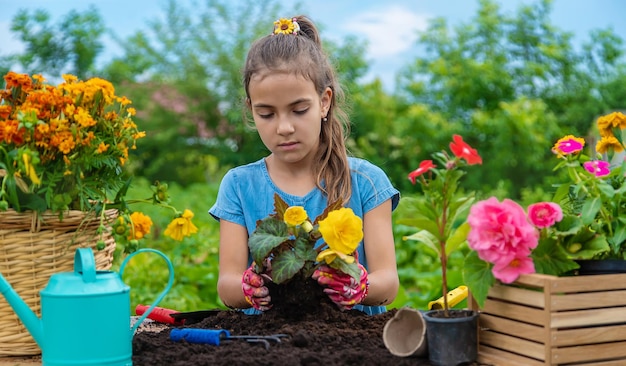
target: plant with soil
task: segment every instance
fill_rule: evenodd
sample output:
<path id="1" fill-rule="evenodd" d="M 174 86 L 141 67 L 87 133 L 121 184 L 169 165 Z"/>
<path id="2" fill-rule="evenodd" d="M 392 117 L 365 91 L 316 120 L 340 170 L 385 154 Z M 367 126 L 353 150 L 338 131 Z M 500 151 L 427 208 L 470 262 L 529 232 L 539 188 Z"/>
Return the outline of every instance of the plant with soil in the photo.
<path id="1" fill-rule="evenodd" d="M 434 165 L 433 160 L 423 160 L 415 171 L 409 173 L 408 177 L 413 184 L 419 183 L 424 196 L 416 198 L 411 197 L 403 198 L 404 202 L 412 206 L 410 216 L 399 219 L 398 223 L 418 228 L 418 232 L 404 238 L 406 240 L 414 240 L 424 243 L 438 254 L 441 266 L 442 280 L 443 308 L 445 317 L 450 317 L 448 299 L 447 270 L 447 262 L 449 254 L 465 242 L 470 228 L 466 220 L 468 211 L 475 199 L 475 192 L 464 192 L 459 186 L 460 179 L 467 173 L 462 168 L 469 165 L 482 164 L 482 158 L 478 155 L 477 151 L 464 142 L 461 136 L 454 135 L 450 147 L 452 154 L 445 151 L 433 153 L 433 157 L 441 166 Z"/>
<path id="2" fill-rule="evenodd" d="M 274 213 L 259 221 L 255 230 L 249 238 L 249 245 L 255 265 L 255 271 L 272 280 L 269 286 L 272 293 L 280 292 L 279 287 L 292 286 L 316 287 L 318 290 L 299 287 L 298 291 L 294 290 L 297 304 L 302 305 L 309 303 L 304 297 L 309 293 L 318 298 L 325 298 L 321 288 L 311 277 L 316 269 L 323 264 L 347 274 L 358 281 L 360 277 L 360 270 L 355 256 L 357 247 L 363 238 L 362 220 L 349 208 L 344 208 L 341 201 L 332 202 L 313 222 L 302 206 L 289 206 L 275 193 L 274 198 Z"/>

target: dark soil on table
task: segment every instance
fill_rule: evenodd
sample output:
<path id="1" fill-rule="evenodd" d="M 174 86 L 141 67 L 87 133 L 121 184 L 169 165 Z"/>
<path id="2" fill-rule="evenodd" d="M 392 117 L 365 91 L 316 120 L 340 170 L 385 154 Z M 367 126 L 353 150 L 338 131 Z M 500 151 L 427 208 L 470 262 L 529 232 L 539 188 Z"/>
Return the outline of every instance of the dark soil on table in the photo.
<path id="1" fill-rule="evenodd" d="M 391 310 L 383 314 L 370 316 L 355 310 L 340 312 L 334 305 L 322 304 L 317 312 L 307 314 L 298 319 L 286 318 L 280 312 L 270 311 L 260 315 L 246 315 L 237 311 L 222 311 L 199 322 L 184 327 L 190 327 L 208 329 L 226 329 L 233 335 L 259 335 L 286 334 L 287 338 L 282 338 L 280 343 L 272 342 L 267 350 L 262 343 L 249 343 L 244 340 L 229 340 L 218 345 L 194 344 L 184 341 L 176 342 L 169 339 L 172 326 L 158 333 L 148 332 L 137 333 L 133 339 L 133 365 L 144 365 L 293 365 L 429 365 L 428 360 L 411 357 L 398 357 L 391 354 L 384 345 L 382 338 L 383 328 L 387 321 L 392 318 L 397 310 Z"/>
<path id="2" fill-rule="evenodd" d="M 133 339 L 133 365 L 194 365 L 199 366 L 206 365 L 251 366 L 278 365 L 282 366 L 301 365 L 312 366 L 316 365 L 333 366 L 357 365 L 361 366 L 378 365 L 392 366 L 413 365 L 430 365 L 427 358 L 393 356 L 385 347 L 382 337 L 384 325 L 396 314 L 395 308 L 383 314 L 371 316 L 357 310 L 342 311 L 330 301 L 316 282 L 306 280 L 281 285 L 269 284 L 273 305 L 271 309 L 260 315 L 248 315 L 236 310 L 219 311 L 201 320 L 187 320 L 182 327 L 170 326 L 160 332 L 138 332 Z M 170 332 L 177 328 L 225 329 L 233 336 L 285 334 L 278 342 L 270 340 L 268 348 L 262 343 L 250 343 L 242 339 L 221 341 L 219 346 L 170 340 Z"/>
<path id="3" fill-rule="evenodd" d="M 245 339 L 222 341 L 219 346 L 189 343 L 185 340 L 177 342 L 170 340 L 171 326 L 159 332 L 140 332 L 133 337 L 133 365 L 227 365 L 231 366 L 240 365 L 328 365 L 430 365 L 426 359 L 396 357 L 391 354 L 384 345 L 382 335 L 385 324 L 397 311 L 393 310 L 372 317 L 358 310 L 342 311 L 329 300 L 315 281 L 294 281 L 281 285 L 269 284 L 273 305 L 272 309 L 260 315 L 247 315 L 236 310 L 220 311 L 194 324 L 188 320 L 182 328 L 223 329 L 229 331 L 231 335 L 261 335 L 284 334 L 279 343 L 270 340 L 267 349 L 263 343 L 249 343 Z"/>

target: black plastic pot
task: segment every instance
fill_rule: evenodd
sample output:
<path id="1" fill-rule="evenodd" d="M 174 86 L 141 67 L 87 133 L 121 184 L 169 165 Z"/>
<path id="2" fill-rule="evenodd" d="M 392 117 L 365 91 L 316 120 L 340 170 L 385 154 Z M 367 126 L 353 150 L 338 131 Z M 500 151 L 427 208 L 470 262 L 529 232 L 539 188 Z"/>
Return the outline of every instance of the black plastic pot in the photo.
<path id="1" fill-rule="evenodd" d="M 426 312 L 423 317 L 425 321 L 427 329 L 428 352 L 429 360 L 432 365 L 443 366 L 449 366 L 466 365 L 476 361 L 478 352 L 478 312 L 469 310 L 460 310 L 452 309 L 448 311 L 453 315 L 449 318 L 443 317 L 443 310 L 434 310 Z"/>
<path id="2" fill-rule="evenodd" d="M 579 269 L 575 270 L 577 275 L 590 275 L 605 274 L 626 273 L 626 260 L 618 259 L 605 259 L 603 260 L 576 260 L 580 267 Z"/>

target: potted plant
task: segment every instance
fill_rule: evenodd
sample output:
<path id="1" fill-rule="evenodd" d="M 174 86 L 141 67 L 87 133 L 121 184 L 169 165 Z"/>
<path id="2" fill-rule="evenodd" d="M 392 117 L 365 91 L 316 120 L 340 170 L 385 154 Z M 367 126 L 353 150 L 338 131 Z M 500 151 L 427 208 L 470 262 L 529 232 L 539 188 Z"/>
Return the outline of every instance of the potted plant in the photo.
<path id="1" fill-rule="evenodd" d="M 133 122 L 134 111 L 128 98 L 117 96 L 111 83 L 98 77 L 82 81 L 71 75 L 64 75 L 64 81 L 57 86 L 48 85 L 42 76 L 9 72 L 4 76 L 5 88 L 0 90 L 0 233 L 0 270 L 19 294 L 24 286 L 30 297 L 22 296 L 31 307 L 38 303 L 38 291 L 33 291 L 33 287 L 43 289 L 52 273 L 72 270 L 74 253 L 77 247 L 90 247 L 95 249 L 96 266 L 100 270 L 110 269 L 115 256 L 135 251 L 140 241 L 151 230 L 152 218 L 130 208 L 133 203 L 153 203 L 169 211 L 173 220 L 163 234 L 179 240 L 198 231 L 191 221 L 193 214 L 190 210 L 180 211 L 170 204 L 166 184 L 155 182 L 151 196 L 137 199 L 126 198 L 132 177 L 124 171 L 128 164 L 130 150 L 136 148 L 136 142 L 146 136 Z M 16 318 L 5 317 L 0 325 L 5 330 L 20 325 L 16 332 L 0 342 L 8 352 L 20 352 L 12 344 L 24 345 L 24 354 L 41 352 Z M 23 275 L 30 270 L 32 275 Z M 19 338 L 20 332 L 26 339 Z"/>
<path id="2" fill-rule="evenodd" d="M 468 240 L 470 247 L 475 250 L 469 253 L 464 264 L 464 279 L 479 306 L 483 306 L 489 288 L 498 280 L 504 283 L 512 283 L 520 273 L 538 273 L 552 275 L 607 273 L 617 270 L 624 273 L 626 253 L 626 188 L 623 130 L 626 126 L 626 116 L 620 112 L 615 112 L 597 118 L 597 125 L 601 138 L 596 145 L 591 158 L 583 152 L 586 144 L 584 138 L 568 135 L 558 140 L 551 150 L 559 160 L 555 168 L 557 172 L 563 170 L 568 181 L 557 186 L 551 202 L 541 202 L 530 205 L 527 214 L 519 204 L 507 199 L 500 203 L 494 198 L 476 203 L 470 212 L 468 220 L 471 228 Z M 519 237 L 499 235 L 500 242 L 492 242 L 493 232 L 504 232 L 503 221 L 489 220 L 495 212 L 510 218 L 510 226 L 516 231 L 508 231 Z M 600 269 L 588 270 L 584 267 L 589 262 Z M 509 256 L 502 255 L 502 248 L 507 248 Z"/>
<path id="3" fill-rule="evenodd" d="M 617 332 L 623 321 L 621 316 L 626 308 L 626 301 L 613 295 L 623 289 L 626 274 L 606 271 L 592 273 L 583 271 L 582 264 L 587 260 L 596 260 L 602 265 L 615 261 L 623 265 L 626 234 L 623 138 L 626 117 L 620 111 L 598 117 L 597 124 L 601 138 L 590 156 L 584 155 L 585 139 L 569 135 L 558 140 L 551 150 L 559 160 L 555 170 L 566 172 L 558 177 L 567 179 L 564 183 L 555 185 L 556 192 L 551 202 L 540 202 L 529 205 L 526 211 L 517 203 L 507 199 L 500 201 L 494 197 L 475 203 L 467 216 L 470 229 L 467 242 L 472 250 L 464 261 L 464 281 L 471 291 L 485 321 L 482 325 L 480 361 L 500 363 L 514 356 L 520 363 L 541 361 L 577 364 L 583 362 L 626 359 L 626 352 L 601 352 L 612 348 L 621 339 Z M 526 346 L 530 341 L 536 349 L 532 352 Z M 594 299 L 586 304 L 582 298 Z M 572 352 L 573 348 L 586 351 Z"/>
<path id="4" fill-rule="evenodd" d="M 316 308 L 320 301 L 329 301 L 316 281 L 312 279 L 313 273 L 322 263 L 350 275 L 359 282 L 360 272 L 355 256 L 357 248 L 363 237 L 362 220 L 349 208 L 342 207 L 341 201 L 333 202 L 313 221 L 301 206 L 288 206 L 280 196 L 274 194 L 274 213 L 258 222 L 255 231 L 250 235 L 249 245 L 256 272 L 263 275 L 270 280 L 269 284 L 274 311 L 292 311 L 297 310 L 301 313 L 306 313 Z M 335 230 L 338 226 L 342 230 Z"/>
<path id="5" fill-rule="evenodd" d="M 38 215 L 48 212 L 58 216 L 61 221 L 71 211 L 95 214 L 100 223 L 98 249 L 103 249 L 102 237 L 106 232 L 107 211 L 114 209 L 117 218 L 113 226 L 118 246 L 126 252 L 137 250 L 138 241 L 150 230 L 153 221 L 139 211 L 133 212 L 129 205 L 136 203 L 153 203 L 172 211 L 173 221 L 164 233 L 179 240 L 197 230 L 190 221 L 194 214 L 187 210 L 183 213 L 170 205 L 167 184 L 155 182 L 152 196 L 142 199 L 126 199 L 132 178 L 124 171 L 129 159 L 129 151 L 136 148 L 136 142 L 145 136 L 145 132 L 139 130 L 132 119 L 135 113 L 129 99 L 115 95 L 113 84 L 97 77 L 83 82 L 72 75 L 64 75 L 64 82 L 55 87 L 47 84 L 42 76 L 9 72 L 4 77 L 6 85 L 0 94 L 0 211 L 15 213 L 29 212 Z"/>
<path id="6" fill-rule="evenodd" d="M 451 154 L 445 150 L 432 155 L 438 166 L 431 160 L 425 160 L 420 163 L 419 168 L 407 175 L 413 184 L 419 183 L 423 196 L 418 198 L 404 198 L 404 203 L 413 205 L 412 216 L 403 218 L 397 221 L 420 230 L 404 239 L 422 242 L 434 250 L 438 255 L 441 267 L 443 304 L 443 309 L 429 311 L 423 314 L 427 328 L 428 352 L 431 363 L 445 365 L 476 361 L 477 353 L 477 312 L 470 310 L 450 309 L 448 302 L 447 260 L 450 254 L 466 241 L 469 228 L 465 218 L 475 198 L 475 192 L 464 192 L 460 186 L 460 181 L 466 173 L 463 168 L 471 165 L 482 164 L 482 159 L 476 150 L 463 141 L 461 135 L 454 135 L 450 147 Z"/>

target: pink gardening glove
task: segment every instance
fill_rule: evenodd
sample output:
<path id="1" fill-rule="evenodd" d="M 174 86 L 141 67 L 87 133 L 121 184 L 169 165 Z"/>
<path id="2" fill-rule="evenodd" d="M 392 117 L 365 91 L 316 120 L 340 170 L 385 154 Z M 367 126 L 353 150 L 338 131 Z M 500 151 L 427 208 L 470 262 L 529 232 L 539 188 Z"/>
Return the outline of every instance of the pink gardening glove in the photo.
<path id="1" fill-rule="evenodd" d="M 242 288 L 245 299 L 253 308 L 261 311 L 265 311 L 271 309 L 271 299 L 268 288 L 264 284 L 264 276 L 255 272 L 255 265 L 254 263 L 243 273 L 242 282 Z M 266 275 L 268 279 L 270 278 Z"/>
<path id="2" fill-rule="evenodd" d="M 367 272 L 361 264 L 358 265 L 361 271 L 360 281 L 356 281 L 353 277 L 338 270 L 324 265 L 320 266 L 313 274 L 312 278 L 318 281 L 319 284 L 325 287 L 324 291 L 335 304 L 342 310 L 350 310 L 353 306 L 362 302 L 367 295 L 369 285 Z"/>

